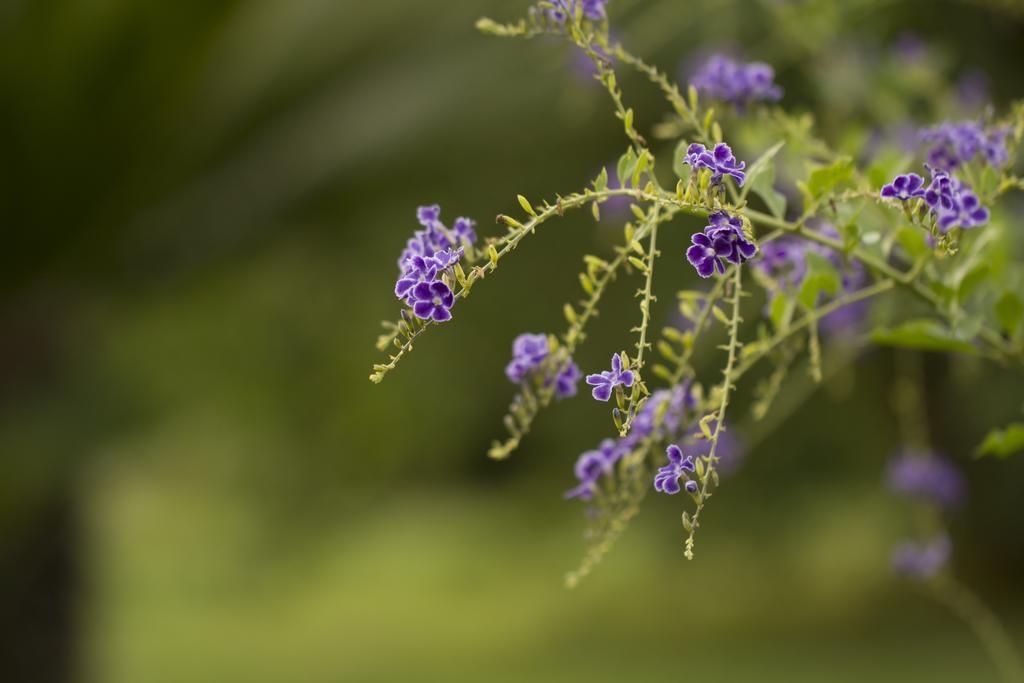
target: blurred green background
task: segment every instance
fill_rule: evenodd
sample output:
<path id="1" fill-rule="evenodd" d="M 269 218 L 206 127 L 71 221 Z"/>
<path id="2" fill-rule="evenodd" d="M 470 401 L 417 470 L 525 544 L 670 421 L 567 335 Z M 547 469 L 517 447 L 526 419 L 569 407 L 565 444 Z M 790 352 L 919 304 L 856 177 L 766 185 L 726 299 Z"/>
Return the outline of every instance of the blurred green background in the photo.
<path id="1" fill-rule="evenodd" d="M 561 302 L 575 296 L 579 255 L 610 250 L 621 224 L 577 215 L 548 225 L 457 309 L 457 322 L 434 330 L 380 387 L 368 384 L 379 320 L 396 316 L 394 260 L 415 227 L 415 206 L 440 202 L 444 218 L 474 216 L 483 234 L 496 233 L 491 216 L 515 210 L 515 193 L 539 198 L 577 189 L 625 149 L 619 127 L 576 56 L 558 41 L 509 42 L 480 36 L 472 28 L 480 14 L 511 21 L 526 3 L 398 0 L 178 0 L 3 0 L 0 7 L 0 221 L 5 235 L 0 282 L 0 681 L 677 681 L 988 681 L 996 673 L 965 625 L 888 572 L 890 545 L 914 529 L 913 513 L 882 490 L 882 471 L 900 439 L 890 397 L 897 360 L 890 352 L 829 350 L 829 380 L 816 390 L 798 381 L 766 424 L 737 427 L 750 453 L 709 510 L 694 563 L 683 560 L 678 500 L 652 497 L 611 556 L 575 591 L 561 585 L 583 552 L 581 506 L 561 500 L 576 455 L 610 434 L 606 408 L 588 400 L 567 401 L 546 414 L 514 459 L 496 465 L 484 456 L 512 393 L 501 372 L 515 333 L 561 329 Z M 979 112 L 966 85 L 984 83 L 997 106 L 1023 94 L 1024 14 L 1014 2 L 611 0 L 613 34 L 675 75 L 697 56 L 723 46 L 775 64 L 790 107 L 816 114 L 824 138 L 859 145 L 879 131 Z M 1004 616 L 1019 647 L 1024 645 L 1024 459 L 973 462 L 968 455 L 986 431 L 1020 413 L 1021 379 L 982 364 L 932 355 L 923 361 L 934 442 L 964 466 L 973 494 L 952 520 L 956 571 Z M 629 342 L 635 308 L 628 283 L 613 291 L 578 361 L 589 370 Z M 666 111 L 642 78 L 622 77 L 645 131 Z M 664 271 L 655 326 L 673 323 L 671 285 L 693 284 L 681 267 Z M 681 220 L 662 253 L 678 257 L 692 227 Z M 714 377 L 720 360 L 712 350 L 701 361 L 705 377 Z"/>

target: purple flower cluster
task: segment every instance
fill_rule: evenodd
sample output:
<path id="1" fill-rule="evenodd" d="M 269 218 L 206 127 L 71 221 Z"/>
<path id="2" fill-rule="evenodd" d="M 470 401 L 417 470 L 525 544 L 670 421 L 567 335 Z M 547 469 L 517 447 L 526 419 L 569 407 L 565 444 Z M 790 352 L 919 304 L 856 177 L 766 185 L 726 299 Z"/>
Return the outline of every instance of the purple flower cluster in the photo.
<path id="1" fill-rule="evenodd" d="M 734 435 L 730 429 L 726 428 L 720 433 L 716 451 L 717 462 L 715 466 L 717 471 L 722 477 L 726 477 L 734 473 L 739 467 L 745 454 L 742 444 Z M 708 442 L 702 438 L 700 430 L 694 430 L 686 439 L 679 442 L 679 446 L 684 456 L 700 457 L 708 452 Z M 714 429 L 714 420 L 710 426 Z"/>
<path id="2" fill-rule="evenodd" d="M 703 94 L 711 98 L 729 102 L 741 110 L 754 101 L 778 101 L 782 96 L 782 89 L 774 83 L 774 69 L 769 65 L 761 62 L 741 63 L 723 55 L 713 55 L 696 71 L 689 83 Z"/>
<path id="3" fill-rule="evenodd" d="M 924 580 L 932 577 L 940 571 L 949 561 L 952 549 L 952 545 L 948 536 L 940 536 L 924 544 L 906 541 L 899 544 L 894 548 L 891 559 L 893 569 L 899 574 L 920 580 Z"/>
<path id="4" fill-rule="evenodd" d="M 747 238 L 743 230 L 742 220 L 738 217 L 733 217 L 724 211 L 720 211 L 708 215 L 709 224 L 702 232 L 694 234 L 691 239 L 692 244 L 686 252 L 688 261 L 694 266 L 700 276 L 704 278 L 710 277 L 715 271 L 725 273 L 725 260 L 738 265 L 751 258 L 757 253 L 757 246 Z"/>
<path id="5" fill-rule="evenodd" d="M 656 440 L 676 438 L 684 427 L 692 421 L 696 403 L 687 381 L 670 390 L 664 389 L 654 392 L 634 419 L 629 434 L 619 439 L 604 439 L 598 449 L 583 453 L 576 462 L 575 473 L 579 483 L 563 495 L 568 499 L 576 498 L 589 501 L 596 493 L 599 479 L 603 476 L 610 475 L 619 461 L 638 447 L 644 439 L 652 438 Z M 656 419 L 660 412 L 661 420 Z"/>
<path id="6" fill-rule="evenodd" d="M 540 374 L 545 374 L 545 386 L 550 386 L 553 382 L 555 396 L 560 399 L 572 397 L 577 393 L 577 385 L 581 375 L 580 369 L 571 358 L 566 360 L 553 372 L 544 366 L 546 361 L 552 358 L 548 337 L 543 334 L 523 333 L 513 341 L 513 357 L 505 370 L 506 377 L 513 383 L 519 384 L 528 378 Z"/>
<path id="7" fill-rule="evenodd" d="M 580 6 L 584 18 L 593 21 L 600 21 L 606 18 L 606 13 L 605 6 L 609 0 L 551 0 L 555 7 L 547 11 L 548 17 L 553 21 L 560 23 L 573 16 L 576 10 L 577 4 Z"/>
<path id="8" fill-rule="evenodd" d="M 678 445 L 670 444 L 665 452 L 669 461 L 667 465 L 660 467 L 654 478 L 654 488 L 658 491 L 670 495 L 674 495 L 680 491 L 679 478 L 684 479 L 686 491 L 694 495 L 698 490 L 698 482 L 688 476 L 696 472 L 693 455 L 685 455 Z"/>
<path id="9" fill-rule="evenodd" d="M 914 199 L 922 199 L 936 219 L 937 226 L 944 234 L 956 227 L 968 229 L 986 224 L 989 219 L 989 212 L 969 186 L 940 168 L 928 167 L 931 174 L 931 180 L 928 186 L 924 187 L 924 178 L 914 173 L 896 176 L 892 182 L 883 186 L 880 193 L 881 197 L 903 201 Z"/>
<path id="10" fill-rule="evenodd" d="M 691 166 L 693 170 L 706 169 L 712 170 L 711 185 L 715 186 L 719 185 L 725 175 L 733 176 L 739 186 L 743 185 L 746 176 L 744 172 L 746 162 L 738 162 L 731 149 L 726 143 L 718 143 L 713 150 L 709 150 L 701 143 L 692 143 L 688 148 L 683 162 Z"/>
<path id="11" fill-rule="evenodd" d="M 1005 141 L 1009 131 L 1004 127 L 986 129 L 979 123 L 972 121 L 947 122 L 933 127 L 922 129 L 919 134 L 921 142 L 930 147 L 927 153 L 927 161 L 934 167 L 950 171 L 980 155 L 984 158 L 985 162 L 996 168 L 1006 165 L 1009 159 Z"/>
<path id="12" fill-rule="evenodd" d="M 961 501 L 965 494 L 965 482 L 958 469 L 948 460 L 940 456 L 926 452 L 909 451 L 902 454 L 890 463 L 887 473 L 888 488 L 895 493 L 906 496 L 924 499 L 943 507 L 950 507 Z"/>
<path id="13" fill-rule="evenodd" d="M 587 375 L 586 384 L 593 386 L 592 395 L 598 401 L 606 402 L 610 399 L 613 389 L 619 386 L 628 388 L 633 385 L 635 378 L 634 373 L 629 370 L 623 370 L 622 359 L 619 354 L 613 354 L 611 361 L 611 370 L 593 374 Z"/>
<path id="14" fill-rule="evenodd" d="M 458 218 L 450 230 L 439 220 L 441 207 L 434 205 L 421 207 L 417 211 L 417 217 L 423 229 L 415 232 L 409 240 L 398 261 L 400 272 L 395 288 L 395 295 L 412 307 L 414 314 L 421 319 L 443 322 L 451 319 L 451 309 L 454 304 L 454 295 L 449 286 L 442 279 L 442 275 L 456 264 L 463 256 L 465 247 L 474 244 L 477 239 L 474 228 L 475 223 L 467 218 Z"/>

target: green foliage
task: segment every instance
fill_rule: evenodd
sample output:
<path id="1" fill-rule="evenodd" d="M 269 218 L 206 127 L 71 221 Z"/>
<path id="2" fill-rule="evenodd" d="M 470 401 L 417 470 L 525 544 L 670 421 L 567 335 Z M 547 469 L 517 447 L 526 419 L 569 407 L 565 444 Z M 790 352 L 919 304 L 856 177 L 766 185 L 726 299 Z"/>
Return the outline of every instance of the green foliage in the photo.
<path id="1" fill-rule="evenodd" d="M 871 335 L 872 341 L 884 345 L 928 351 L 949 352 L 973 355 L 977 353 L 976 347 L 969 342 L 956 337 L 950 330 L 938 322 L 930 319 L 920 319 L 906 322 L 892 329 L 880 328 L 875 330 Z"/>
<path id="2" fill-rule="evenodd" d="M 1016 452 L 1024 450 L 1024 423 L 1012 423 L 1002 430 L 996 429 L 990 432 L 975 452 L 978 457 L 990 455 L 1000 458 L 1005 458 Z"/>

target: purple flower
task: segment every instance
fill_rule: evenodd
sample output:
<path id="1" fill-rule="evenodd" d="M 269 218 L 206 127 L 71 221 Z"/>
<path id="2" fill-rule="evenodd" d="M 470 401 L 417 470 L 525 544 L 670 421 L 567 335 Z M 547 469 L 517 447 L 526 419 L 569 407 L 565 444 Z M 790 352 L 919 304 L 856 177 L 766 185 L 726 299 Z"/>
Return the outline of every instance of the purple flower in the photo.
<path id="1" fill-rule="evenodd" d="M 440 212 L 441 210 L 439 205 L 435 204 L 436 205 L 422 206 L 417 209 L 417 220 L 425 227 L 429 228 L 439 222 Z"/>
<path id="2" fill-rule="evenodd" d="M 906 541 L 899 544 L 894 548 L 891 560 L 894 571 L 899 574 L 922 580 L 930 578 L 936 574 L 948 563 L 952 549 L 950 539 L 946 536 L 940 536 L 924 544 Z"/>
<path id="3" fill-rule="evenodd" d="M 709 224 L 705 229 L 705 234 L 713 240 L 725 239 L 731 250 L 726 257 L 730 262 L 738 265 L 751 258 L 757 253 L 757 246 L 745 237 L 742 220 L 738 217 L 732 217 L 724 211 L 720 211 L 708 215 Z"/>
<path id="4" fill-rule="evenodd" d="M 882 198 L 892 198 L 904 201 L 914 198 L 924 197 L 925 191 L 923 187 L 924 179 L 920 176 L 911 172 L 911 174 L 901 175 L 896 176 L 892 182 L 883 186 L 880 193 Z"/>
<path id="5" fill-rule="evenodd" d="M 967 229 L 986 224 L 989 219 L 989 211 L 982 204 L 971 188 L 944 170 L 931 168 L 932 178 L 930 185 L 923 195 L 925 201 L 936 216 L 939 229 L 944 233 L 955 227 Z"/>
<path id="6" fill-rule="evenodd" d="M 466 241 L 470 244 L 475 244 L 477 240 L 475 229 L 476 222 L 466 217 L 458 217 L 454 222 L 452 230 L 457 239 Z"/>
<path id="7" fill-rule="evenodd" d="M 725 143 L 720 143 L 716 145 L 713 151 L 709 151 L 702 143 L 693 143 L 689 146 L 683 162 L 689 165 L 695 170 L 700 169 L 708 169 L 712 171 L 711 185 L 719 185 L 724 175 L 730 175 L 735 179 L 738 185 L 742 186 L 745 180 L 745 162 L 738 162 L 732 152 L 730 147 Z"/>
<path id="8" fill-rule="evenodd" d="M 581 7 L 584 18 L 594 21 L 598 21 L 603 20 L 606 16 L 605 6 L 609 0 L 551 0 L 555 7 L 547 12 L 549 18 L 553 21 L 561 23 L 574 14 L 578 2 Z"/>
<path id="9" fill-rule="evenodd" d="M 578 366 L 570 359 L 555 376 L 555 393 L 556 397 L 562 399 L 571 397 L 576 395 L 578 381 L 583 376 Z"/>
<path id="10" fill-rule="evenodd" d="M 959 502 L 965 494 L 965 483 L 958 469 L 948 459 L 926 452 L 909 451 L 890 462 L 887 473 L 887 482 L 890 489 L 895 493 L 906 496 L 926 499 L 940 506 L 949 507 Z"/>
<path id="11" fill-rule="evenodd" d="M 460 241 L 474 242 L 476 237 L 472 230 L 473 222 L 465 218 L 457 219 L 455 231 L 449 231 L 440 221 L 440 207 L 436 205 L 418 207 L 417 219 L 424 228 L 415 232 L 413 237 L 409 239 L 398 261 L 400 274 L 395 286 L 395 295 L 414 308 L 414 312 L 418 317 L 439 322 L 451 319 L 450 309 L 454 302 L 454 297 L 448 285 L 441 281 L 441 275 L 457 264 L 464 254 L 464 247 L 458 245 Z"/>
<path id="12" fill-rule="evenodd" d="M 687 475 L 696 471 L 693 456 L 689 455 L 685 456 L 679 446 L 673 444 L 668 446 L 666 453 L 669 461 L 667 465 L 660 467 L 654 479 L 654 488 L 658 491 L 670 495 L 674 495 L 680 491 L 678 480 L 686 477 L 686 489 L 692 493 L 696 491 L 697 481 L 691 481 Z"/>
<path id="13" fill-rule="evenodd" d="M 443 322 L 451 319 L 450 310 L 454 303 L 454 296 L 449 287 L 443 281 L 435 281 L 431 282 L 421 282 L 413 287 L 411 291 L 411 300 L 414 314 L 421 319 L 431 319 L 437 322 Z"/>
<path id="14" fill-rule="evenodd" d="M 596 490 L 596 483 L 600 477 L 609 474 L 622 453 L 617 447 L 616 442 L 610 439 L 606 439 L 601 444 L 599 449 L 585 452 L 577 459 L 574 468 L 575 475 L 580 482 L 577 486 L 565 492 L 564 498 L 568 499 L 577 498 L 584 500 L 591 500 Z"/>
<path id="15" fill-rule="evenodd" d="M 709 224 L 702 233 L 695 233 L 691 238 L 692 245 L 687 250 L 687 259 L 695 268 L 700 276 L 705 278 L 710 277 L 714 272 L 725 273 L 725 260 L 738 265 L 757 254 L 757 246 L 745 237 L 742 227 L 742 221 L 737 217 L 730 217 L 724 210 L 709 215 Z"/>
<path id="16" fill-rule="evenodd" d="M 634 375 L 632 371 L 622 369 L 622 360 L 620 354 L 613 354 L 611 361 L 611 370 L 595 374 L 591 374 L 586 377 L 586 383 L 593 386 L 592 395 L 597 400 L 605 402 L 609 400 L 613 389 L 618 386 L 631 387 L 634 381 Z"/>
<path id="17" fill-rule="evenodd" d="M 690 80 L 690 84 L 706 96 L 731 103 L 741 110 L 751 103 L 757 101 L 778 101 L 782 95 L 782 89 L 774 83 L 774 71 L 770 65 L 760 62 L 740 63 L 724 55 L 713 55 L 700 67 Z"/>
<path id="18" fill-rule="evenodd" d="M 608 476 L 614 471 L 614 467 L 621 458 L 635 449 L 648 437 L 656 439 L 673 439 L 678 435 L 683 425 L 692 423 L 692 413 L 696 406 L 696 401 L 690 389 L 690 381 L 685 381 L 669 390 L 665 389 L 655 391 L 644 405 L 634 420 L 629 434 L 617 440 L 605 439 L 596 451 L 589 451 L 583 455 L 599 453 L 606 463 L 603 474 Z M 580 484 L 566 492 L 565 497 L 588 500 L 594 495 L 595 486 L 592 480 L 581 480 Z M 596 471 L 590 466 L 577 466 L 577 474 Z M 591 457 L 584 461 L 582 455 L 580 462 L 594 462 Z M 660 424 L 655 417 L 660 414 L 662 418 Z"/>
<path id="19" fill-rule="evenodd" d="M 726 240 L 712 241 L 705 233 L 696 233 L 691 237 L 692 245 L 687 251 L 687 259 L 696 269 L 699 275 L 703 278 L 710 277 L 713 272 L 725 273 L 725 268 L 723 260 L 731 251 L 731 247 Z"/>
<path id="20" fill-rule="evenodd" d="M 1006 165 L 1009 159 L 1005 138 L 1009 131 L 1004 127 L 994 128 L 987 130 L 979 123 L 972 121 L 957 122 L 947 122 L 920 131 L 920 138 L 923 143 L 931 146 L 927 153 L 927 160 L 932 166 L 946 170 L 952 170 L 961 165 L 969 162 L 980 154 L 989 165 L 997 168 Z"/>
<path id="21" fill-rule="evenodd" d="M 505 373 L 509 380 L 514 383 L 522 382 L 526 374 L 538 368 L 548 355 L 549 351 L 549 342 L 546 334 L 537 334 L 523 333 L 516 337 L 513 343 L 513 359 L 506 367 Z"/>

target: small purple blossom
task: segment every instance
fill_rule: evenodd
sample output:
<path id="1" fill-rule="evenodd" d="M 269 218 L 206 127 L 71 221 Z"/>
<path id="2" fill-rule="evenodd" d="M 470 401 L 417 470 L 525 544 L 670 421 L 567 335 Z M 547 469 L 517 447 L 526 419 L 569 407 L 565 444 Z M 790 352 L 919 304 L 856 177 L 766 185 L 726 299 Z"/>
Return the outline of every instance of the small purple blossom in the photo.
<path id="1" fill-rule="evenodd" d="M 560 399 L 569 398 L 575 396 L 577 392 L 577 385 L 582 376 L 580 369 L 573 360 L 569 360 L 555 376 L 555 396 Z"/>
<path id="2" fill-rule="evenodd" d="M 513 343 L 513 358 L 506 367 L 505 372 L 510 381 L 517 384 L 523 381 L 526 375 L 538 368 L 548 355 L 549 351 L 549 341 L 546 334 L 537 334 L 523 333 L 516 337 Z"/>
<path id="3" fill-rule="evenodd" d="M 694 473 L 696 468 L 692 454 L 685 456 L 679 446 L 673 444 L 668 446 L 666 453 L 669 461 L 667 465 L 660 467 L 654 478 L 654 488 L 658 491 L 670 495 L 674 495 L 680 491 L 679 478 L 686 478 L 686 487 L 691 493 L 695 491 L 697 482 L 688 479 L 688 473 Z M 691 482 L 693 490 L 691 491 Z"/>
<path id="4" fill-rule="evenodd" d="M 901 175 L 896 176 L 892 182 L 883 186 L 880 193 L 882 198 L 891 198 L 906 201 L 912 198 L 916 198 L 923 197 L 925 193 L 924 184 L 924 179 L 916 173 Z"/>
<path id="5" fill-rule="evenodd" d="M 724 175 L 732 176 L 741 188 L 745 180 L 745 162 L 738 162 L 731 149 L 726 143 L 718 143 L 711 152 L 701 143 L 692 143 L 688 148 L 683 162 L 690 165 L 693 170 L 708 169 L 712 171 L 711 184 L 716 186 L 720 184 Z"/>
<path id="6" fill-rule="evenodd" d="M 675 439 L 684 426 L 692 423 L 696 400 L 692 393 L 689 381 L 685 381 L 670 390 L 662 389 L 654 392 L 634 419 L 629 433 L 618 440 L 604 439 L 596 451 L 589 451 L 583 455 L 600 454 L 607 465 L 597 476 L 609 476 L 614 470 L 615 465 L 627 454 L 638 448 L 645 439 Z M 596 490 L 595 481 L 581 478 L 579 485 L 565 493 L 565 498 L 579 498 L 585 500 L 592 498 Z M 596 472 L 594 468 L 580 466 L 578 460 L 576 474 Z M 593 462 L 591 457 L 585 462 Z M 661 421 L 656 419 L 660 413 Z"/>
<path id="7" fill-rule="evenodd" d="M 578 2 L 584 18 L 594 21 L 600 21 L 606 18 L 606 13 L 605 6 L 609 0 L 551 0 L 555 7 L 547 11 L 547 15 L 551 20 L 559 23 L 563 22 L 568 18 L 574 15 Z"/>
<path id="8" fill-rule="evenodd" d="M 1004 141 L 1009 132 L 1005 127 L 991 128 L 987 130 L 975 120 L 961 122 L 946 122 L 920 131 L 920 142 L 930 146 L 927 155 L 928 164 L 944 170 L 952 170 L 968 162 L 981 155 L 989 165 L 998 168 L 1007 164 L 1009 155 Z"/>
<path id="9" fill-rule="evenodd" d="M 577 486 L 565 492 L 564 498 L 569 499 L 577 498 L 584 500 L 591 500 L 596 490 L 596 483 L 600 477 L 609 474 L 623 453 L 614 440 L 606 438 L 597 450 L 587 451 L 580 455 L 574 466 L 574 473 L 579 482 Z"/>
<path id="10" fill-rule="evenodd" d="M 411 289 L 411 300 L 414 314 L 421 319 L 430 319 L 436 322 L 443 322 L 451 319 L 450 310 L 454 303 L 454 296 L 449 287 L 443 281 L 435 281 L 431 282 L 421 282 Z"/>
<path id="11" fill-rule="evenodd" d="M 926 452 L 909 451 L 894 459 L 888 467 L 887 478 L 888 487 L 895 493 L 906 496 L 925 499 L 944 507 L 953 506 L 961 500 L 965 494 L 965 483 L 958 469 L 948 460 L 940 456 Z"/>
<path id="12" fill-rule="evenodd" d="M 924 544 L 908 541 L 902 542 L 894 548 L 891 560 L 893 568 L 896 573 L 920 580 L 929 579 L 938 573 L 948 562 L 951 556 L 952 546 L 949 537 L 942 535 Z"/>
<path id="13" fill-rule="evenodd" d="M 458 240 L 467 242 L 470 244 L 475 244 L 477 240 L 475 229 L 476 222 L 466 217 L 457 217 L 453 225 L 452 232 Z"/>
<path id="14" fill-rule="evenodd" d="M 611 370 L 589 375 L 586 378 L 586 383 L 593 386 L 592 395 L 598 401 L 607 402 L 610 398 L 612 390 L 617 386 L 632 387 L 634 380 L 634 373 L 629 370 L 623 370 L 621 355 L 613 354 L 611 361 Z"/>
<path id="15" fill-rule="evenodd" d="M 418 207 L 417 219 L 424 229 L 416 231 L 408 241 L 398 261 L 400 272 L 395 288 L 395 295 L 414 308 L 414 312 L 418 317 L 441 322 L 451 319 L 450 310 L 455 298 L 448 285 L 441 280 L 441 276 L 461 260 L 465 247 L 459 244 L 473 244 L 476 239 L 472 220 L 465 218 L 457 218 L 455 230 L 450 231 L 440 222 L 440 207 L 436 205 Z"/>
<path id="16" fill-rule="evenodd" d="M 711 98 L 728 102 L 742 110 L 751 103 L 757 101 L 778 101 L 782 96 L 782 89 L 774 83 L 774 70 L 770 65 L 761 62 L 741 63 L 723 55 L 713 55 L 697 70 L 690 80 L 690 84 L 703 94 Z"/>
<path id="17" fill-rule="evenodd" d="M 893 181 L 882 188 L 880 196 L 905 201 L 915 198 L 922 198 L 936 219 L 937 225 L 943 234 L 956 227 L 968 229 L 986 224 L 990 217 L 988 209 L 982 205 L 979 199 L 970 187 L 952 175 L 947 170 L 926 165 L 931 174 L 931 180 L 927 187 L 923 186 L 923 179 L 916 174 L 898 175 Z"/>
<path id="18" fill-rule="evenodd" d="M 738 265 L 757 254 L 757 246 L 745 237 L 741 219 L 729 216 L 725 211 L 719 211 L 708 216 L 709 224 L 702 233 L 695 233 L 691 238 L 692 245 L 688 249 L 686 253 L 688 261 L 694 266 L 700 276 L 704 278 L 710 277 L 714 272 L 725 273 L 725 260 Z"/>

